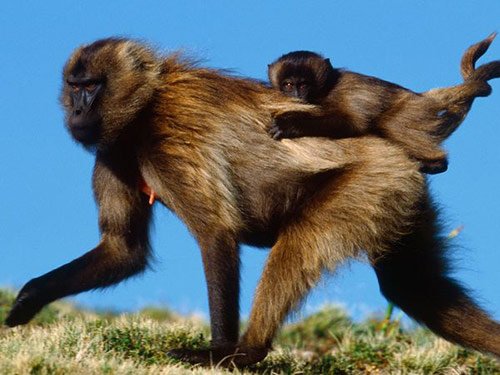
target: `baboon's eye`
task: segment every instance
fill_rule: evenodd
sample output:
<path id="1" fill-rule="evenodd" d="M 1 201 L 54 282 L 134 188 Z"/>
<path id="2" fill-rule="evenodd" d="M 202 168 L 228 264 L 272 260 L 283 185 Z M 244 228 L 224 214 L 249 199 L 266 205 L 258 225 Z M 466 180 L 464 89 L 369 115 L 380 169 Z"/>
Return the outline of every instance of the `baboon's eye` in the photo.
<path id="1" fill-rule="evenodd" d="M 282 90 L 285 91 L 292 91 L 294 86 L 292 82 L 290 81 L 284 81 L 282 85 Z"/>
<path id="2" fill-rule="evenodd" d="M 97 86 L 95 83 L 89 83 L 84 86 L 86 91 L 91 92 L 95 90 Z"/>
<path id="3" fill-rule="evenodd" d="M 298 88 L 301 90 L 308 89 L 309 85 L 309 83 L 307 82 L 302 82 L 300 83 Z"/>
<path id="4" fill-rule="evenodd" d="M 75 93 L 80 91 L 80 86 L 74 83 L 68 83 L 68 85 L 69 85 L 72 92 L 76 92 Z"/>

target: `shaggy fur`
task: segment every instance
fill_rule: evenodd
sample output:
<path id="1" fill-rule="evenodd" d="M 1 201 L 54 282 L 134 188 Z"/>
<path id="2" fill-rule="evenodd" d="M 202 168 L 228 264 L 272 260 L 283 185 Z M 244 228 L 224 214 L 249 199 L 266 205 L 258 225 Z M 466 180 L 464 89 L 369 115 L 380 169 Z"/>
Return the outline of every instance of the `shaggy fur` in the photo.
<path id="1" fill-rule="evenodd" d="M 103 86 L 98 100 L 88 112 L 97 131 L 80 118 L 78 130 L 71 121 L 76 115 L 65 84 L 62 95 L 71 134 L 87 129 L 91 134 L 86 145 L 97 151 L 93 185 L 99 209 L 99 224 L 103 237 L 97 247 L 79 258 L 27 283 L 20 292 L 6 322 L 9 327 L 26 323 L 46 304 L 65 296 L 116 283 L 145 269 L 150 254 L 148 232 L 151 210 L 147 196 L 140 191 L 145 182 L 156 194 L 157 199 L 181 218 L 199 243 L 207 281 L 213 346 L 205 350 L 174 349 L 169 354 L 196 363 L 217 363 L 246 365 L 260 361 L 266 356 L 275 335 L 285 317 L 316 283 L 324 270 L 332 270 L 345 259 L 366 253 L 377 271 L 384 291 L 393 301 L 439 334 L 463 345 L 487 352 L 500 354 L 499 325 L 492 321 L 470 300 L 465 291 L 449 281 L 443 247 L 435 231 L 434 209 L 428 204 L 424 179 L 415 163 L 399 148 L 380 138 L 370 136 L 348 139 L 306 138 L 277 142 L 267 134 L 276 110 L 308 110 L 312 108 L 254 81 L 236 78 L 217 71 L 200 68 L 176 56 L 161 57 L 144 45 L 126 39 L 108 39 L 77 49 L 64 69 L 64 81 L 70 76 L 89 78 Z M 248 327 L 239 339 L 239 243 L 271 247 L 269 258 L 257 289 Z M 430 253 L 422 258 L 429 267 L 427 274 L 415 274 L 397 271 L 415 266 L 415 259 L 398 254 Z M 445 296 L 448 289 L 454 291 L 442 304 L 433 305 L 435 299 L 420 297 L 433 294 L 438 286 Z M 418 296 L 414 303 L 405 303 L 412 295 Z M 457 319 L 442 323 L 451 314 Z M 102 121 L 95 121 L 96 112 Z"/>
<path id="2" fill-rule="evenodd" d="M 475 68 L 475 63 L 487 50 L 496 35 L 495 33 L 482 41 L 468 48 L 461 61 L 461 70 L 464 82 L 457 86 L 435 89 L 422 93 L 416 93 L 395 84 L 372 77 L 333 68 L 329 60 L 316 53 L 305 51 L 297 51 L 286 54 L 270 65 L 268 72 L 271 85 L 289 95 L 297 97 L 309 103 L 318 104 L 322 110 L 311 115 L 307 113 L 279 113 L 271 132 L 275 139 L 308 136 L 324 136 L 338 138 L 369 134 L 377 134 L 402 146 L 409 155 L 422 163 L 422 171 L 429 173 L 439 173 L 447 170 L 447 155 L 439 146 L 463 121 L 476 97 L 490 95 L 491 89 L 488 80 L 500 77 L 500 61 L 494 61 Z"/>

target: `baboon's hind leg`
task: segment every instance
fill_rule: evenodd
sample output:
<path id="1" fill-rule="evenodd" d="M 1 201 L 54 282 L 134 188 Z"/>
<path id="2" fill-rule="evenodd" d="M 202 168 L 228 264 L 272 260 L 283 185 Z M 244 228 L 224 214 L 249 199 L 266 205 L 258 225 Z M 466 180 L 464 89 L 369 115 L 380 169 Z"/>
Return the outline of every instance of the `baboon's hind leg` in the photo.
<path id="1" fill-rule="evenodd" d="M 422 194 L 424 180 L 417 170 L 415 164 L 399 154 L 390 154 L 394 149 L 387 149 L 387 153 L 373 152 L 373 148 L 369 147 L 363 151 L 360 163 L 330 179 L 321 187 L 303 209 L 291 218 L 289 223 L 284 225 L 277 242 L 271 251 L 256 292 L 247 330 L 242 338 L 240 346 L 243 351 L 251 349 L 265 356 L 279 327 L 289 312 L 299 304 L 302 299 L 317 282 L 324 271 L 333 269 L 337 264 L 347 258 L 356 256 L 361 249 L 369 249 L 374 253 L 382 253 L 411 228 L 415 208 Z"/>
<path id="2" fill-rule="evenodd" d="M 500 325 L 494 321 L 478 306 L 465 288 L 456 280 L 450 276 L 450 261 L 446 253 L 448 239 L 439 237 L 436 221 L 436 212 L 430 201 L 424 201 L 422 207 L 422 213 L 414 231 L 400 240 L 394 251 L 371 261 L 377 275 L 382 293 L 391 301 L 398 306 L 410 316 L 444 338 L 460 345 L 500 356 Z"/>

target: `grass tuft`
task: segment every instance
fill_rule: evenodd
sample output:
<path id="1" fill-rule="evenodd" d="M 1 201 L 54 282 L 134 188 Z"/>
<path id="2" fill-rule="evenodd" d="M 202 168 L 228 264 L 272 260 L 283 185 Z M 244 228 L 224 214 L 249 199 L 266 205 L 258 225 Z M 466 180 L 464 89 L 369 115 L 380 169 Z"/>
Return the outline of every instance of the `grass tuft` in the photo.
<path id="1" fill-rule="evenodd" d="M 231 372 L 217 367 L 206 369 L 177 362 L 165 355 L 169 349 L 182 347 L 189 348 L 200 348 L 208 345 L 209 328 L 206 323 L 195 317 L 182 317 L 166 309 L 151 307 L 134 314 L 101 313 L 85 311 L 67 303 L 54 303 L 43 311 L 33 322 L 23 327 L 0 328 L 0 374 L 220 374 L 445 374 L 500 374 L 500 365 L 492 358 L 454 346 L 421 328 L 406 330 L 397 322 L 384 323 L 383 319 L 370 319 L 361 323 L 353 323 L 343 310 L 335 307 L 326 307 L 299 322 L 285 326 L 276 340 L 274 349 L 264 361 L 250 368 Z M 0 290 L 0 319 L 4 319 L 15 296 L 10 291 Z"/>

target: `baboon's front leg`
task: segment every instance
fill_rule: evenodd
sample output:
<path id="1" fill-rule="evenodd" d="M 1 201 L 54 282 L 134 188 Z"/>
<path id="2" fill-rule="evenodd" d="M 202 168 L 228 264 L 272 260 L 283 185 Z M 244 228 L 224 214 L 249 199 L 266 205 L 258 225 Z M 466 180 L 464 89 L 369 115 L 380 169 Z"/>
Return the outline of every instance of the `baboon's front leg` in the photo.
<path id="1" fill-rule="evenodd" d="M 125 177 L 118 178 L 115 173 L 97 160 L 95 169 L 94 178 L 97 199 L 100 207 L 100 216 L 99 221 L 102 237 L 100 244 L 94 249 L 79 258 L 30 281 L 22 288 L 5 322 L 9 327 L 27 323 L 47 304 L 60 298 L 93 289 L 105 287 L 116 283 L 143 270 L 146 266 L 150 251 L 148 237 L 148 231 L 150 219 L 150 208 L 145 197 L 138 191 L 134 177 L 127 185 Z"/>

